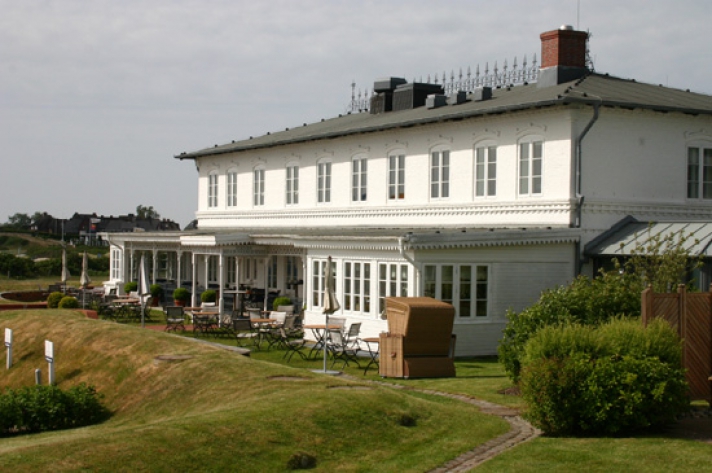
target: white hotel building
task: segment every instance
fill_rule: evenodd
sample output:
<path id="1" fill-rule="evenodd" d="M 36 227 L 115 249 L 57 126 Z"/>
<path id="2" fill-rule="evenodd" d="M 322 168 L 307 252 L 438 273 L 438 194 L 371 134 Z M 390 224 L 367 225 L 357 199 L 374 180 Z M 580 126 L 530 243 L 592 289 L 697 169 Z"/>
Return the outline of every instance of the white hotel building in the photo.
<path id="1" fill-rule="evenodd" d="M 395 78 L 377 80 L 368 110 L 177 156 L 181 160 L 194 161 L 198 174 L 197 228 L 180 232 L 106 234 L 111 246 L 112 275 L 106 285 L 120 288 L 136 271 L 139 254 L 147 255 L 153 266 L 152 278 L 188 288 L 195 299 L 204 287 L 222 288 L 219 307 L 227 311 L 233 298 L 223 292 L 239 284 L 272 289 L 303 300 L 305 323 L 323 321 L 321 306 L 324 268 L 328 257 L 332 256 L 341 308 L 338 315 L 362 323 L 362 336 L 375 336 L 388 327 L 381 315 L 384 296 L 431 296 L 454 304 L 458 356 L 495 354 L 508 309 L 520 310 L 534 302 L 544 289 L 571 281 L 578 273 L 591 275 L 615 243 L 604 238 L 626 238 L 625 225 L 614 225 L 629 216 L 640 221 L 709 222 L 712 215 L 712 96 L 593 73 L 587 66 L 587 33 L 564 28 L 542 34 L 541 65 L 442 85 L 414 83 Z"/>

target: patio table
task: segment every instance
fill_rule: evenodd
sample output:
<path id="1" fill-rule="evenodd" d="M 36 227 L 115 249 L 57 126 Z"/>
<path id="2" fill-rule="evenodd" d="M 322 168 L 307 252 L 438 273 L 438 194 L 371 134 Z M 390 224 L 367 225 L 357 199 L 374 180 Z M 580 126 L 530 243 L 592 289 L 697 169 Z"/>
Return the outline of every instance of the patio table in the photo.
<path id="1" fill-rule="evenodd" d="M 311 330 L 313 335 L 315 339 L 315 343 L 312 347 L 308 355 L 307 354 L 307 359 L 311 358 L 312 353 L 322 350 L 325 345 L 325 339 L 327 334 L 329 330 L 337 330 L 342 328 L 343 326 L 339 324 L 329 324 L 328 326 L 325 324 L 308 324 L 303 326 L 304 330 L 308 329 Z"/>
<path id="2" fill-rule="evenodd" d="M 210 310 L 210 311 L 192 311 L 193 319 L 193 332 L 198 331 L 203 334 L 208 334 L 218 328 L 218 319 L 219 311 Z"/>
<path id="3" fill-rule="evenodd" d="M 361 339 L 366 345 L 369 354 L 370 360 L 366 366 L 364 371 L 364 375 L 366 374 L 370 366 L 374 365 L 379 369 L 379 358 L 380 338 L 376 337 L 370 337 Z"/>

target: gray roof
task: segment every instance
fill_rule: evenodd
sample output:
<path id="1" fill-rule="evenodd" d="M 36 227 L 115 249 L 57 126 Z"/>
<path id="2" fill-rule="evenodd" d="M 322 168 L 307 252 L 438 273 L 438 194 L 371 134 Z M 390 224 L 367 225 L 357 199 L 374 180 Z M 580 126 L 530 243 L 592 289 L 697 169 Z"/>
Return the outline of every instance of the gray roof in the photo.
<path id="1" fill-rule="evenodd" d="M 686 238 L 683 247 L 689 255 L 696 255 L 712 256 L 712 222 L 706 221 L 678 221 L 656 222 L 642 222 L 629 217 L 620 222 L 585 246 L 585 254 L 592 256 L 630 256 L 634 250 L 647 247 L 649 243 L 654 243 L 656 239 L 663 239 L 667 237 L 673 237 L 675 241 L 679 241 L 679 237 Z"/>
<path id="2" fill-rule="evenodd" d="M 712 96 L 673 88 L 641 83 L 592 72 L 584 78 L 550 87 L 539 87 L 533 84 L 494 89 L 491 99 L 483 101 L 470 101 L 457 105 L 448 105 L 431 109 L 422 106 L 414 109 L 376 114 L 366 112 L 342 115 L 312 124 L 308 124 L 261 136 L 175 156 L 179 159 L 191 159 L 206 156 L 259 149 L 312 141 L 414 126 L 527 109 L 572 104 L 583 104 L 630 108 L 638 108 L 669 112 L 674 111 L 692 114 L 712 114 Z"/>

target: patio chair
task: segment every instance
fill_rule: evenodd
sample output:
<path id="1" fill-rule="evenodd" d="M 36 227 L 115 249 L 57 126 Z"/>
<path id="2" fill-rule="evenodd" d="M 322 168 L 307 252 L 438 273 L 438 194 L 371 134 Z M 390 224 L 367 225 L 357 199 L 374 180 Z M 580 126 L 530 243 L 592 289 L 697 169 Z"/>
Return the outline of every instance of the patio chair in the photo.
<path id="1" fill-rule="evenodd" d="M 177 331 L 179 328 L 181 331 L 185 331 L 185 317 L 184 310 L 182 306 L 167 306 L 165 309 L 166 322 L 166 326 L 164 331 Z"/>
<path id="2" fill-rule="evenodd" d="M 242 346 L 241 342 L 244 340 L 251 340 L 259 347 L 255 341 L 258 335 L 253 329 L 252 325 L 249 319 L 233 319 L 232 324 L 232 329 L 236 338 L 237 345 Z"/>
<path id="3" fill-rule="evenodd" d="M 302 337 L 300 338 L 290 338 L 284 328 L 280 328 L 279 330 L 282 343 L 286 350 L 282 359 L 287 358 L 288 363 L 296 352 L 304 361 L 308 357 L 302 352 L 306 347 L 307 340 Z"/>
<path id="4" fill-rule="evenodd" d="M 332 368 L 338 359 L 344 362 L 343 367 L 347 366 L 353 361 L 360 369 L 361 367 L 357 357 L 360 348 L 358 336 L 359 336 L 361 323 L 352 323 L 347 332 L 336 329 L 329 330 L 328 338 L 326 342 L 327 349 L 333 358 Z"/>

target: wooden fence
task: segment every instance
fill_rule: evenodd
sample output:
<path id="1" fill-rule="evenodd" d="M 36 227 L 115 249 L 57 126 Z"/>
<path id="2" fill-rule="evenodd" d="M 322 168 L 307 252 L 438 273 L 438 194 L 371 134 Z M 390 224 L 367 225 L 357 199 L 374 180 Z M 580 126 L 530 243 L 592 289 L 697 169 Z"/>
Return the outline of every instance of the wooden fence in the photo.
<path id="1" fill-rule="evenodd" d="M 688 293 L 683 285 L 679 285 L 677 293 L 654 293 L 650 287 L 642 292 L 642 321 L 645 326 L 655 318 L 662 318 L 670 323 L 684 341 L 683 348 L 683 366 L 686 370 L 686 375 L 690 390 L 691 400 L 707 400 L 712 406 L 712 385 L 710 381 L 712 374 L 712 285 L 709 292 L 699 293 Z"/>

